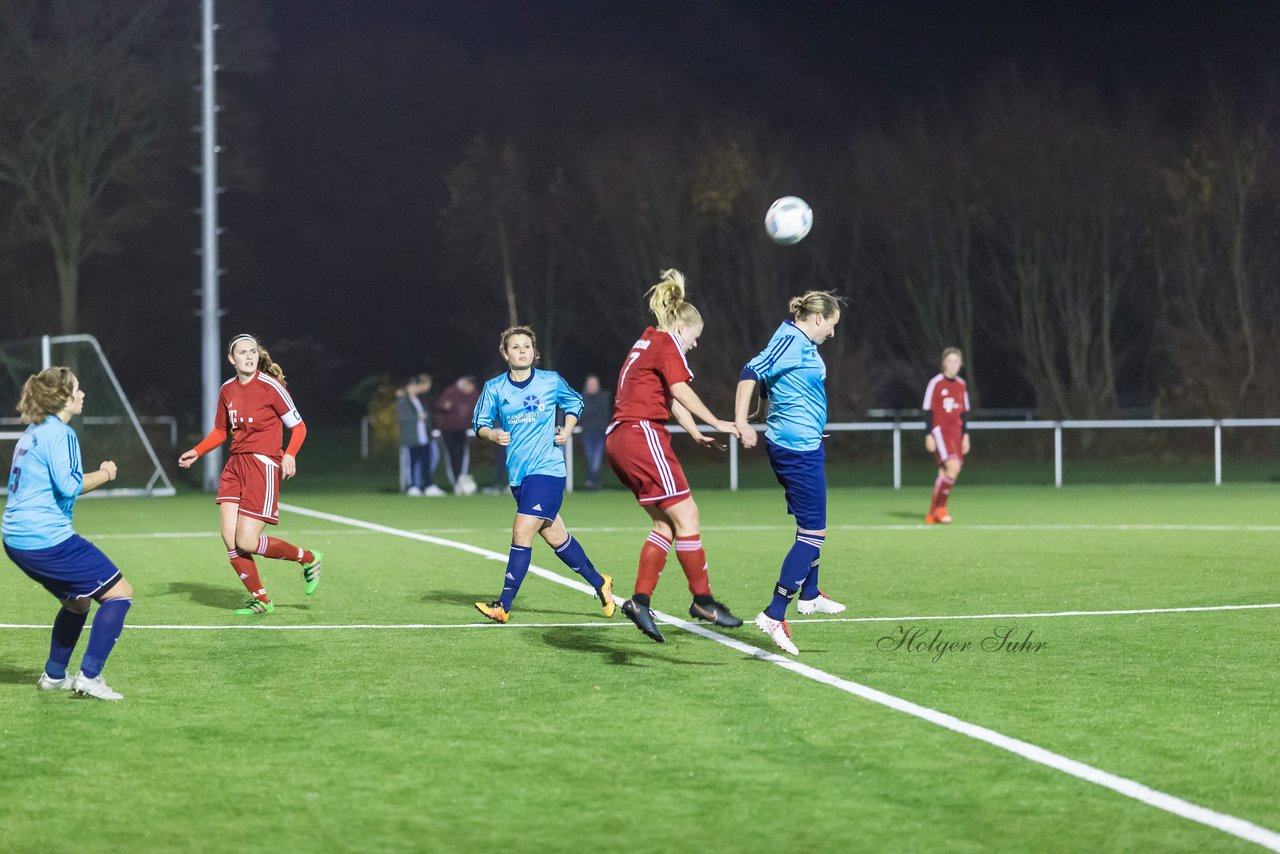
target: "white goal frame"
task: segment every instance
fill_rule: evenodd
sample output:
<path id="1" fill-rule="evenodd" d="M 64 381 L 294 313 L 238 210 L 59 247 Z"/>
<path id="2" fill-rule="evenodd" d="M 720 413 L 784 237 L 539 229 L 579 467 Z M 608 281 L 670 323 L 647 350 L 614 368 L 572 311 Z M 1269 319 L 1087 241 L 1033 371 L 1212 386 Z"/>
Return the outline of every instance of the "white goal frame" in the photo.
<path id="1" fill-rule="evenodd" d="M 41 370 L 52 366 L 52 345 L 83 343 L 90 345 L 124 408 L 125 416 L 137 435 L 154 467 L 154 472 L 144 488 L 98 488 L 85 498 L 120 496 L 174 496 L 176 491 L 145 432 L 140 421 L 119 382 L 97 339 L 92 335 L 78 334 L 58 336 L 41 335 Z M 22 436 L 23 431 L 0 431 L 0 440 L 17 440 Z M 0 483 L 0 495 L 8 495 L 7 485 Z"/>

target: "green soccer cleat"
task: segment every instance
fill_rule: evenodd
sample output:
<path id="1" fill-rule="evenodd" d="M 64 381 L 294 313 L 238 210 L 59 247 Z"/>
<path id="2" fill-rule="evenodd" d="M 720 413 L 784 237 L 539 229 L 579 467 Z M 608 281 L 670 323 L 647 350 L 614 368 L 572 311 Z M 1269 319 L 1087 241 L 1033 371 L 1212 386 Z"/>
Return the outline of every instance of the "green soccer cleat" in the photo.
<path id="1" fill-rule="evenodd" d="M 234 611 L 235 614 L 246 616 L 258 616 L 270 614 L 274 612 L 274 605 L 270 602 L 264 602 L 255 598 L 251 598 L 244 606 Z"/>
<path id="2" fill-rule="evenodd" d="M 318 586 L 320 579 L 320 568 L 324 558 L 324 552 L 317 550 L 312 550 L 314 558 L 311 562 L 302 564 L 302 577 L 305 583 L 305 592 L 308 596 L 312 595 Z"/>

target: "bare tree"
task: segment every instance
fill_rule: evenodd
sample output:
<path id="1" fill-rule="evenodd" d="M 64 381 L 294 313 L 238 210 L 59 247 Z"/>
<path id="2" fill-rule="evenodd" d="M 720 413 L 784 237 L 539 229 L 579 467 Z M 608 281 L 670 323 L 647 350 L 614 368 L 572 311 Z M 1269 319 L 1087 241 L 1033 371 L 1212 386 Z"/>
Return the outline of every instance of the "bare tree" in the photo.
<path id="1" fill-rule="evenodd" d="M 1174 151 L 1160 171 L 1161 217 L 1153 239 L 1153 256 L 1161 309 L 1156 342 L 1169 370 L 1162 387 L 1161 402 L 1187 413 L 1225 415 L 1259 412 L 1258 401 L 1270 401 L 1280 389 L 1280 377 L 1258 353 L 1274 345 L 1280 329 L 1280 299 L 1276 296 L 1280 254 L 1277 220 L 1280 213 L 1280 177 L 1269 116 L 1264 109 L 1246 115 L 1226 105 L 1219 93 L 1203 125 L 1180 151 Z"/>
<path id="2" fill-rule="evenodd" d="M 0 182 L 12 191 L 15 231 L 41 240 L 50 249 L 58 287 L 61 331 L 76 332 L 81 270 L 86 259 L 111 249 L 115 240 L 148 208 L 145 186 L 172 116 L 170 97 L 186 78 L 175 73 L 174 50 L 188 47 L 188 39 L 177 37 L 164 0 L 86 3 L 69 0 L 10 0 L 0 6 Z"/>
<path id="3" fill-rule="evenodd" d="M 498 279 L 506 303 L 508 326 L 521 322 L 517 294 L 517 268 L 532 231 L 531 220 L 532 205 L 527 167 L 524 158 L 511 142 L 497 147 L 480 134 L 468 146 L 462 160 L 451 168 L 445 179 L 450 199 L 439 217 L 445 232 L 455 246 L 469 248 L 472 262 L 481 273 Z"/>
<path id="4" fill-rule="evenodd" d="M 1030 87 L 1011 75 L 993 80 L 984 96 L 981 149 L 985 166 L 987 269 L 998 305 L 997 328 L 1021 351 L 1023 374 L 1035 390 L 1038 407 L 1046 413 L 1066 417 L 1098 417 L 1111 411 L 1116 401 L 1117 363 L 1135 349 L 1134 342 L 1118 341 L 1115 321 L 1146 245 L 1150 161 L 1144 155 L 1147 138 L 1134 130 L 1132 116 L 1121 121 L 1107 114 L 1090 92 L 1059 83 Z"/>
<path id="5" fill-rule="evenodd" d="M 943 347 L 959 346 L 965 353 L 967 379 L 974 398 L 980 397 L 978 378 L 979 354 L 975 353 L 975 253 L 980 247 L 982 214 L 971 144 L 960 118 L 937 109 L 911 117 L 891 131 L 863 132 L 855 142 L 854 160 L 860 194 L 873 217 L 876 251 L 864 256 L 890 331 L 894 347 L 914 373 L 921 368 L 933 369 Z"/>

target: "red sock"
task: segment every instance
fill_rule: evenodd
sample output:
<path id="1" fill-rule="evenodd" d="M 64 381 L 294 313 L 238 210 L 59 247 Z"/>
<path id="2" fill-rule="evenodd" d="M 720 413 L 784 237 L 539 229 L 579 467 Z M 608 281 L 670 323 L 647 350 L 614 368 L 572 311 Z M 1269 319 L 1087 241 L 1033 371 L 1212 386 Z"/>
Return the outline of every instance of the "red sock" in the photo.
<path id="1" fill-rule="evenodd" d="M 653 530 L 649 535 L 640 553 L 638 573 L 635 588 L 635 593 L 651 597 L 665 565 L 671 544 L 665 537 Z"/>
<path id="2" fill-rule="evenodd" d="M 686 576 L 691 593 L 696 596 L 710 596 L 711 594 L 707 569 L 707 561 L 699 533 L 688 536 L 677 536 L 675 542 L 677 557 Z"/>
<path id="3" fill-rule="evenodd" d="M 946 506 L 947 500 L 956 481 L 952 479 L 940 474 L 936 480 L 935 484 L 930 512 Z"/>
<path id="4" fill-rule="evenodd" d="M 229 561 L 250 594 L 256 599 L 265 603 L 270 601 L 263 586 L 253 556 L 237 550 L 229 550 L 228 555 Z"/>
<path id="5" fill-rule="evenodd" d="M 295 546 L 285 541 L 264 535 L 259 537 L 259 543 L 256 553 L 268 558 L 295 561 L 301 563 L 308 563 L 314 560 L 314 553 Z"/>

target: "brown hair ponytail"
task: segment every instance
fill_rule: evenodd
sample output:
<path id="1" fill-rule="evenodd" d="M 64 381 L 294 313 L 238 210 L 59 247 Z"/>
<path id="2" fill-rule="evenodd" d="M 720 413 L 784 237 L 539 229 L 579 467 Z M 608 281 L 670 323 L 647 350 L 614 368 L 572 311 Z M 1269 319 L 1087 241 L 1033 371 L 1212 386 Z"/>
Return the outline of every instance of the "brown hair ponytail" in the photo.
<path id="1" fill-rule="evenodd" d="M 228 355 L 233 355 L 235 344 L 242 340 L 252 340 L 259 351 L 259 371 L 270 375 L 282 384 L 286 384 L 286 378 L 281 366 L 273 360 L 269 352 L 256 336 L 248 333 L 243 333 L 233 337 L 228 345 L 227 350 Z"/>
<path id="2" fill-rule="evenodd" d="M 23 423 L 29 424 L 40 423 L 49 415 L 55 415 L 63 410 L 74 394 L 76 379 L 70 368 L 63 366 L 55 366 L 30 375 L 23 385 L 19 402 L 16 408 Z"/>

